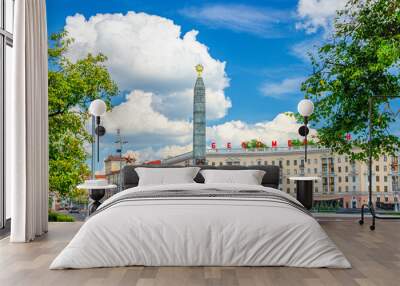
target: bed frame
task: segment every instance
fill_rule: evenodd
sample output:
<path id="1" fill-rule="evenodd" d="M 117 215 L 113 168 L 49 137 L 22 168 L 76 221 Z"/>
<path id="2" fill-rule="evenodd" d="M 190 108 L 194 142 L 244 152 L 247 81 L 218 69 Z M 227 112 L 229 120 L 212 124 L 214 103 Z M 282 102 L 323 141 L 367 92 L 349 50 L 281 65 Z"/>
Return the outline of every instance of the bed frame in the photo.
<path id="1" fill-rule="evenodd" d="M 202 170 L 207 169 L 230 170 L 249 170 L 251 169 L 262 170 L 266 172 L 262 180 L 262 185 L 266 187 L 271 187 L 277 189 L 279 185 L 280 169 L 278 166 L 269 165 L 265 166 L 259 165 L 254 166 L 199 166 Z M 123 167 L 122 174 L 122 186 L 123 190 L 137 186 L 139 182 L 139 178 L 137 172 L 136 174 L 135 168 L 139 167 L 154 168 L 181 168 L 184 166 L 166 166 L 136 165 L 127 165 Z M 204 178 L 199 172 L 194 179 L 195 182 L 200 183 L 204 183 Z"/>

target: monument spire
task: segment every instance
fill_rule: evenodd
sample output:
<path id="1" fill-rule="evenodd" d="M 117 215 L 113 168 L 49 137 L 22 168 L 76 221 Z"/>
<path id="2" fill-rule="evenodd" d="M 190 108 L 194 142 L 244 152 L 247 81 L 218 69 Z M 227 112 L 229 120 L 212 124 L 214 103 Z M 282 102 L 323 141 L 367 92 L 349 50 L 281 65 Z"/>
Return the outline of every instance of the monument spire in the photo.
<path id="1" fill-rule="evenodd" d="M 194 88 L 194 94 L 193 117 L 193 165 L 204 165 L 206 158 L 206 109 L 205 86 L 202 78 L 203 66 L 200 64 L 194 66 L 198 76 Z"/>

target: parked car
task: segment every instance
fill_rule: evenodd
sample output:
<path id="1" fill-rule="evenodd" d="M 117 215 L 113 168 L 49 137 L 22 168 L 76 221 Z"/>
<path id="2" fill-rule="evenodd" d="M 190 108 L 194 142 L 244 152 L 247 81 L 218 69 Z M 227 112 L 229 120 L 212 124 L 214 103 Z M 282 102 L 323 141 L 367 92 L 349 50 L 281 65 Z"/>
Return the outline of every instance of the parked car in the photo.
<path id="1" fill-rule="evenodd" d="M 74 206 L 72 206 L 71 208 L 70 206 L 69 213 L 79 213 L 79 211 L 78 207 Z"/>

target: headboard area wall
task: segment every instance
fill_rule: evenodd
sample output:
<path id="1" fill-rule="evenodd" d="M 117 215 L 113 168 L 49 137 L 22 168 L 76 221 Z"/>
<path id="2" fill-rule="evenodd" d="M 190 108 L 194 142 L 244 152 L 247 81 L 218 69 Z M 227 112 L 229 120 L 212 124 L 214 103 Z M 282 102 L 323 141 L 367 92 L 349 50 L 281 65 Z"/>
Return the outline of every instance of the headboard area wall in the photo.
<path id="1" fill-rule="evenodd" d="M 257 165 L 255 166 L 198 166 L 202 169 L 209 169 L 232 170 L 250 170 L 248 169 L 262 170 L 266 172 L 262 180 L 262 185 L 266 187 L 278 188 L 279 184 L 279 179 L 280 167 L 271 165 L 263 166 Z M 128 165 L 123 167 L 122 173 L 123 179 L 122 178 L 123 186 L 123 190 L 134 187 L 138 186 L 139 179 L 138 175 L 134 169 L 138 167 L 155 168 L 182 168 L 182 166 L 162 166 L 140 165 Z M 204 179 L 202 175 L 198 173 L 194 180 L 198 183 L 204 183 Z"/>

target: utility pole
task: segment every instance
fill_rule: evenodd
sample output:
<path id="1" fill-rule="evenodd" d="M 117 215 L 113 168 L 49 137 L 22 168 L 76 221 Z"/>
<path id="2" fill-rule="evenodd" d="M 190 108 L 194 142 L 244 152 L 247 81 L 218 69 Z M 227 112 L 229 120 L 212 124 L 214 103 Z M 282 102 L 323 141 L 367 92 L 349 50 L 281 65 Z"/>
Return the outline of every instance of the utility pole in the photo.
<path id="1" fill-rule="evenodd" d="M 119 183 L 119 191 L 122 191 L 122 161 L 123 145 L 128 143 L 128 141 L 123 141 L 122 138 L 121 133 L 119 127 L 117 130 L 117 141 L 114 142 L 117 144 L 117 148 L 116 150 L 118 154 L 119 152 L 119 162 L 120 166 L 118 179 Z"/>

